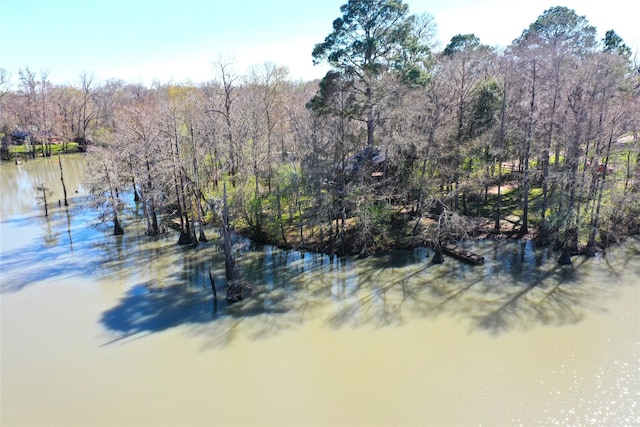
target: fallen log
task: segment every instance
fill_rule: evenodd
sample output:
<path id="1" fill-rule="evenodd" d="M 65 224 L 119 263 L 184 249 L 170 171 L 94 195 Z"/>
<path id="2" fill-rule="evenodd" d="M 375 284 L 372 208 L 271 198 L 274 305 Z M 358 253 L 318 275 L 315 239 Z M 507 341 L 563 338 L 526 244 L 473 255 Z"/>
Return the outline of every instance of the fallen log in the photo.
<path id="1" fill-rule="evenodd" d="M 484 263 L 484 257 L 482 256 L 460 247 L 452 244 L 445 243 L 441 246 L 444 253 L 448 255 L 468 263 L 476 265 L 480 265 Z"/>

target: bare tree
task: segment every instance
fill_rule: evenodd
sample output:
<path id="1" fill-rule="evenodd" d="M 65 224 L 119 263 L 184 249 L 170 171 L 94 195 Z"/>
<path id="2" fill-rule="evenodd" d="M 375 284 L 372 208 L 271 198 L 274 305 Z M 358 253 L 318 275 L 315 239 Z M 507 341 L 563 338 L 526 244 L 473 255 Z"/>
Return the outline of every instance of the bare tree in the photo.
<path id="1" fill-rule="evenodd" d="M 69 206 L 68 204 L 67 195 L 67 191 L 66 186 L 64 181 L 63 168 L 60 153 L 58 153 L 58 161 L 60 172 L 60 178 L 63 191 L 64 202 L 64 206 Z"/>
<path id="2" fill-rule="evenodd" d="M 160 207 L 160 201 L 164 199 L 163 188 L 166 184 L 166 172 L 168 165 L 167 158 L 161 146 L 161 139 L 158 118 L 159 112 L 156 105 L 139 101 L 123 107 L 115 116 L 117 127 L 114 140 L 111 146 L 112 150 L 119 152 L 119 161 L 122 165 L 122 170 L 127 171 L 133 187 L 134 197 L 138 196 L 138 201 L 142 203 L 147 225 L 146 233 L 151 236 L 162 232 L 158 219 Z"/>
<path id="3" fill-rule="evenodd" d="M 216 94 L 211 94 L 210 99 L 210 108 L 206 111 L 211 114 L 220 114 L 223 118 L 225 129 L 224 135 L 226 142 L 228 155 L 226 160 L 227 168 L 227 172 L 231 177 L 232 186 L 235 186 L 235 177 L 237 172 L 238 166 L 237 150 L 235 146 L 236 142 L 234 136 L 234 104 L 238 96 L 237 89 L 237 83 L 238 77 L 233 73 L 232 68 L 233 62 L 229 60 L 220 59 L 214 64 L 217 68 L 220 80 L 221 97 Z"/>
<path id="4" fill-rule="evenodd" d="M 120 162 L 117 156 L 117 151 L 110 151 L 109 148 L 96 146 L 89 151 L 90 155 L 88 169 L 91 172 L 88 178 L 88 183 L 90 192 L 94 197 L 94 204 L 101 209 L 103 221 L 113 220 L 113 235 L 120 235 L 124 234 L 124 230 L 120 222 L 119 216 L 119 212 L 122 206 L 119 194 L 119 188 L 123 188 L 122 184 L 119 180 L 120 175 L 119 168 Z"/>
<path id="5" fill-rule="evenodd" d="M 50 140 L 52 132 L 47 123 L 48 99 L 48 95 L 50 83 L 47 79 L 49 73 L 42 71 L 40 78 L 40 92 L 41 124 L 41 138 L 42 156 L 51 156 L 51 149 Z"/>
<path id="6" fill-rule="evenodd" d="M 45 217 L 48 217 L 48 198 L 51 196 L 52 192 L 49 187 L 42 183 L 36 186 L 37 195 L 36 198 L 38 202 L 43 204 L 45 213 Z"/>
<path id="7" fill-rule="evenodd" d="M 273 156 L 274 146 L 278 138 L 281 143 L 281 158 L 283 161 L 286 157 L 285 139 L 284 133 L 276 134 L 276 128 L 280 127 L 281 131 L 284 118 L 283 99 L 288 71 L 285 67 L 279 67 L 274 64 L 269 62 L 262 65 L 260 68 L 256 67 L 252 70 L 251 83 L 260 93 L 259 97 L 262 109 L 262 120 L 264 123 L 266 143 L 266 160 L 267 168 L 266 175 L 268 191 L 271 191 L 271 181 L 273 174 L 273 166 L 274 160 Z"/>
<path id="8" fill-rule="evenodd" d="M 11 74 L 7 69 L 0 67 L 0 100 L 10 93 L 11 79 Z"/>
<path id="9" fill-rule="evenodd" d="M 87 72 L 82 72 L 79 77 L 81 94 L 81 101 L 77 113 L 77 134 L 76 139 L 80 146 L 80 151 L 86 151 L 86 147 L 88 143 L 88 131 L 89 127 L 96 117 L 92 100 L 92 86 L 94 79 L 93 75 Z"/>
<path id="10" fill-rule="evenodd" d="M 31 149 L 30 153 L 32 158 L 35 158 L 35 150 L 36 138 L 35 134 L 40 131 L 38 116 L 36 111 L 37 95 L 37 82 L 35 73 L 26 68 L 25 70 L 20 70 L 19 89 L 21 94 L 25 100 L 26 105 L 22 111 L 20 123 L 22 126 L 28 133 L 27 139 L 25 139 L 25 143 L 28 143 Z"/>

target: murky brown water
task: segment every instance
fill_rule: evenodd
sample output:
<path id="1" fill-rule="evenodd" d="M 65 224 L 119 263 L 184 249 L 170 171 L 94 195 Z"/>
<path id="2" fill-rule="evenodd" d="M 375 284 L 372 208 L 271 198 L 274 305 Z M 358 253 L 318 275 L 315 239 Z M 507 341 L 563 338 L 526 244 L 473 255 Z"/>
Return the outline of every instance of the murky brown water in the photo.
<path id="1" fill-rule="evenodd" d="M 126 236 L 114 239 L 107 226 L 94 226 L 96 214 L 86 208 L 80 176 L 82 160 L 63 157 L 67 185 L 79 191 L 68 210 L 55 204 L 47 221 L 29 186 L 47 174 L 45 164 L 34 162 L 22 168 L 2 164 L 0 178 L 20 189 L 21 199 L 3 189 L 0 198 L 1 418 L 1 425 L 108 425 L 637 425 L 640 412 L 640 239 L 635 239 L 600 258 L 578 259 L 571 268 L 556 265 L 556 254 L 524 242 L 479 242 L 473 247 L 488 259 L 483 267 L 470 267 L 449 259 L 442 265 L 430 265 L 426 250 L 404 251 L 363 259 L 333 257 L 265 248 L 244 250 L 237 259 L 245 276 L 256 283 L 257 296 L 231 308 L 221 301 L 215 311 L 208 280 L 209 269 L 222 286 L 223 262 L 214 243 L 188 249 L 175 246 L 176 236 L 150 240 L 139 231 L 132 217 L 125 222 Z M 59 185 L 59 175 L 49 171 L 51 186 Z"/>

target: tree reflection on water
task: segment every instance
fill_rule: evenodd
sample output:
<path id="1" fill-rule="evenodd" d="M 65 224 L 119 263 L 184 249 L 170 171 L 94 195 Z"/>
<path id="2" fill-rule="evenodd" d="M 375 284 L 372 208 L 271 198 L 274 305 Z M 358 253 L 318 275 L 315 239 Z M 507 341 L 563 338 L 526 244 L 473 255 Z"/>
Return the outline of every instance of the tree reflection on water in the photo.
<path id="1" fill-rule="evenodd" d="M 577 259 L 572 266 L 561 266 L 555 262 L 556 254 L 548 249 L 536 249 L 531 242 L 480 242 L 475 249 L 483 252 L 487 261 L 484 266 L 469 266 L 452 259 L 441 265 L 431 264 L 426 250 L 398 251 L 362 259 L 282 250 L 266 247 L 242 253 L 237 259 L 244 278 L 254 283 L 256 290 L 253 296 L 231 306 L 220 300 L 215 308 L 207 273 L 210 268 L 220 290 L 224 282 L 223 259 L 213 243 L 186 250 L 172 245 L 165 249 L 178 261 L 159 268 L 149 265 L 148 253 L 127 254 L 129 268 L 136 270 L 146 267 L 157 277 L 164 277 L 160 282 L 139 282 L 128 290 L 117 305 L 103 313 L 101 323 L 119 339 L 158 332 L 185 324 L 211 347 L 230 343 L 240 332 L 248 338 L 264 338 L 298 326 L 307 320 L 320 318 L 331 328 L 371 326 L 376 327 L 399 326 L 415 318 L 456 317 L 468 323 L 471 329 L 497 335 L 520 329 L 528 329 L 543 325 L 559 326 L 578 322 L 589 314 L 606 309 L 606 298 L 623 274 L 637 274 L 638 239 L 604 257 Z"/>

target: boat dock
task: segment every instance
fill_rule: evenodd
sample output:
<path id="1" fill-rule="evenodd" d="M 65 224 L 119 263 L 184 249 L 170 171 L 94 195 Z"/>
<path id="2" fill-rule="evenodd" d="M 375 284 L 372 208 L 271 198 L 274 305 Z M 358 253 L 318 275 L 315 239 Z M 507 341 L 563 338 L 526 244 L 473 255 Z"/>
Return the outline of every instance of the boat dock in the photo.
<path id="1" fill-rule="evenodd" d="M 452 244 L 446 243 L 442 245 L 442 249 L 443 253 L 461 260 L 468 263 L 476 265 L 480 265 L 484 263 L 484 257 L 462 248 Z"/>

